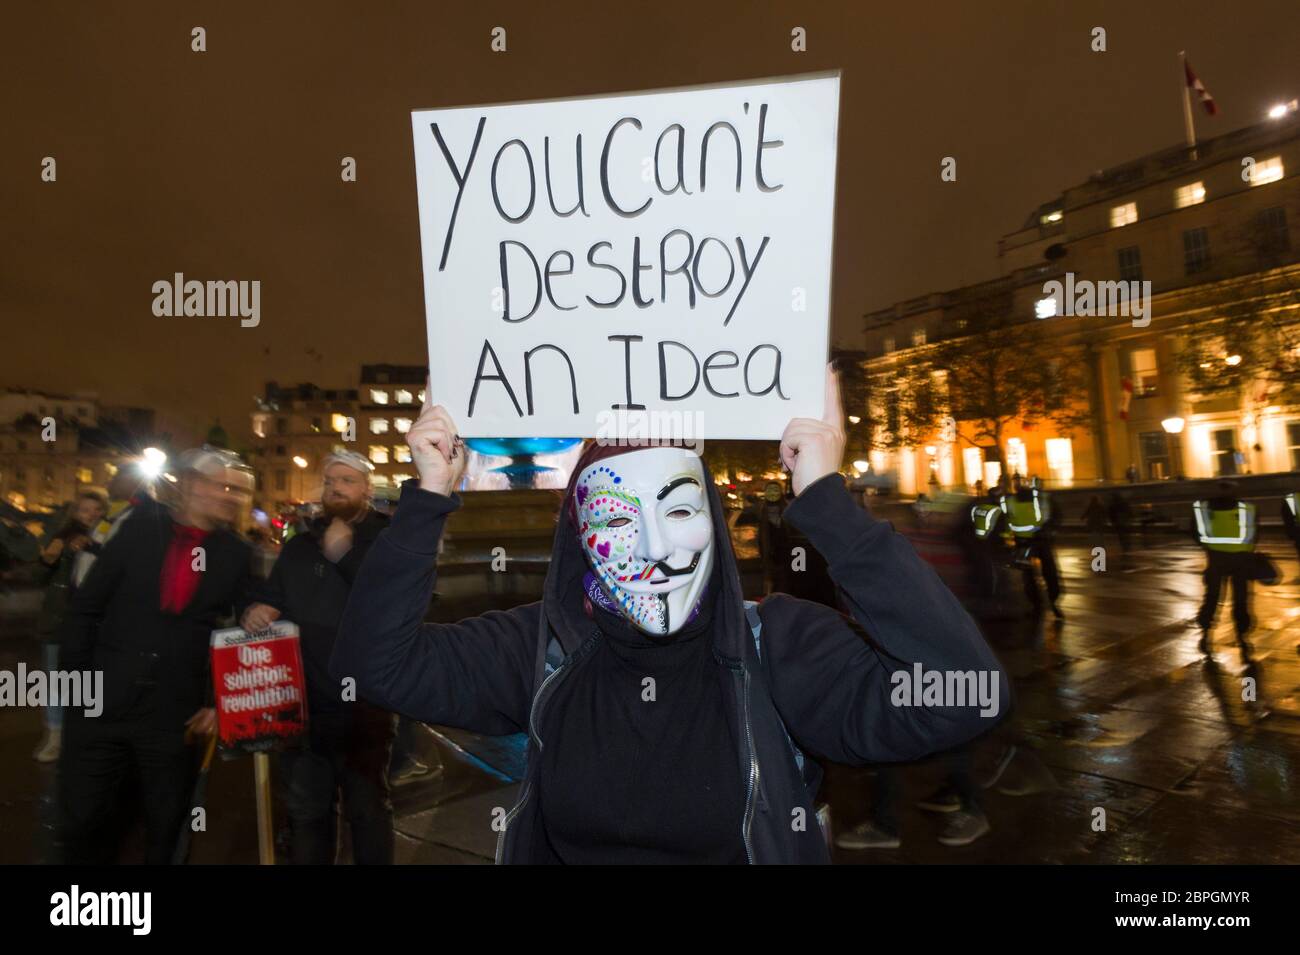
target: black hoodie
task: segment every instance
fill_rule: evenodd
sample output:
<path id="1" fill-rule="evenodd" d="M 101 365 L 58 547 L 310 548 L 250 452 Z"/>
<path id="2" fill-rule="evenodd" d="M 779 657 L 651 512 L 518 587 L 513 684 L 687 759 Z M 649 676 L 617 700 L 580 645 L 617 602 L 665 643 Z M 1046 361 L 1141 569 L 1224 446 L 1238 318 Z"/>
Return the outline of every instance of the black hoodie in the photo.
<path id="1" fill-rule="evenodd" d="M 831 474 L 807 487 L 784 512 L 824 557 L 852 620 L 827 607 L 776 593 L 761 604 L 761 653 L 746 613 L 722 504 L 712 480 L 708 481 L 720 580 L 710 631 L 712 663 L 718 667 L 741 784 L 743 813 L 734 821 L 748 860 L 757 863 L 820 863 L 830 859 L 791 740 L 809 755 L 851 765 L 912 760 L 961 744 L 989 729 L 1009 707 L 1009 681 L 972 619 L 905 538 L 857 505 L 838 474 Z M 567 519 L 558 525 L 542 601 L 449 624 L 423 623 L 435 580 L 437 547 L 446 516 L 460 506 L 460 499 L 421 490 L 413 479 L 405 484 L 395 518 L 374 544 L 359 571 L 340 628 L 331 668 L 334 678 L 354 677 L 361 696 L 420 720 L 490 734 L 529 733 L 529 758 L 518 802 L 507 814 L 498 841 L 497 862 L 554 861 L 539 823 L 539 754 L 555 742 L 538 734 L 557 686 L 584 665 L 603 636 L 583 610 L 582 578 L 589 564 Z M 982 671 L 997 683 L 996 713 L 982 718 L 979 705 L 911 705 L 913 696 L 899 693 L 891 676 L 912 679 L 916 665 L 924 672 Z"/>

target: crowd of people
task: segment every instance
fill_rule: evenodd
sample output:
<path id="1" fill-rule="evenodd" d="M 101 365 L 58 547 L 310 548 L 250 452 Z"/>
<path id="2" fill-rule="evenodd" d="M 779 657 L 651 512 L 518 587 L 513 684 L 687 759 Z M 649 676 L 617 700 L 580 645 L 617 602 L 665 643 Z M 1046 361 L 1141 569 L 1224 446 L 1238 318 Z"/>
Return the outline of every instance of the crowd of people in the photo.
<path id="1" fill-rule="evenodd" d="M 66 862 L 105 863 L 118 859 L 124 820 L 143 817 L 146 862 L 172 862 L 189 812 L 199 744 L 216 731 L 208 642 L 212 630 L 235 621 L 252 633 L 285 619 L 298 625 L 310 731 L 276 758 L 293 862 L 329 865 L 339 856 L 339 818 L 348 826 L 353 860 L 381 865 L 394 861 L 391 779 L 428 771 L 408 752 L 392 756 L 399 729 L 424 721 L 494 734 L 527 732 L 530 742 L 525 787 L 500 834 L 499 859 L 530 862 L 827 861 L 826 831 L 788 826 L 791 817 L 819 818 L 819 763 L 872 768 L 868 818 L 837 830 L 834 843 L 844 850 L 898 847 L 901 763 L 938 754 L 945 780 L 920 806 L 945 817 L 940 842 L 965 846 L 989 832 L 982 791 L 1026 795 L 1053 787 L 1051 772 L 1009 733 L 990 773 L 974 772 L 974 744 L 995 725 L 949 703 L 915 710 L 888 705 L 891 676 L 901 667 L 1003 673 L 975 619 L 995 617 L 1008 606 L 1007 575 L 1020 574 L 1027 613 L 1065 615 L 1053 539 L 1061 519 L 1047 490 L 1018 476 L 976 498 L 920 501 L 909 540 L 850 494 L 838 471 L 844 448 L 837 395 L 826 420 L 792 420 L 779 448 L 790 484 L 771 483 L 754 509 L 766 600 L 746 603 L 715 483 L 699 455 L 682 447 L 590 444 L 571 472 L 542 601 L 452 624 L 427 624 L 443 524 L 456 507 L 466 452 L 445 409 L 427 406 L 407 436 L 420 477 L 409 482 L 392 517 L 373 506 L 371 464 L 360 454 L 339 450 L 322 462 L 320 507 L 295 525 L 264 576 L 254 573 L 254 541 L 237 530 L 255 492 L 252 472 L 234 453 L 204 446 L 179 457 L 174 482 L 154 488 L 135 468 L 122 467 L 103 494 L 83 489 L 35 552 L 45 590 L 36 627 L 45 669 L 102 671 L 105 703 L 99 716 L 49 706 L 35 759 L 57 762 L 58 856 Z M 1208 555 L 1199 624 L 1206 651 L 1222 589 L 1231 585 L 1237 639 L 1248 649 L 1250 581 L 1275 579 L 1277 570 L 1257 551 L 1255 507 L 1225 483 L 1194 507 L 1196 539 Z M 1082 517 L 1090 539 L 1099 540 L 1108 521 L 1128 550 L 1128 505 L 1115 493 L 1107 505 L 1094 495 Z M 1282 499 L 1282 523 L 1300 555 L 1297 495 Z"/>

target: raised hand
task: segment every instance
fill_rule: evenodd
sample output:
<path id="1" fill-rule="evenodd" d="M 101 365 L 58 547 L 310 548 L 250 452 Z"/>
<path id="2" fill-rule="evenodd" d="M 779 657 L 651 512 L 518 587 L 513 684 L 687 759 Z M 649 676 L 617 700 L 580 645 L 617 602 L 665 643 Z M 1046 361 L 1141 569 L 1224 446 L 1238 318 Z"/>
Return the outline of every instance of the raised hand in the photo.
<path id="1" fill-rule="evenodd" d="M 822 419 L 794 418 L 786 426 L 780 442 L 780 455 L 782 463 L 792 476 L 791 480 L 793 491 L 797 495 L 824 476 L 838 471 L 842 462 L 846 443 L 838 375 L 828 363 L 826 371 L 826 386 L 824 411 Z"/>
<path id="2" fill-rule="evenodd" d="M 420 488 L 449 496 L 461 479 L 466 463 L 466 449 L 456 430 L 455 424 L 447 410 L 441 405 L 431 405 L 431 390 L 426 382 L 425 401 L 418 418 L 407 433 L 407 443 L 418 471 Z"/>

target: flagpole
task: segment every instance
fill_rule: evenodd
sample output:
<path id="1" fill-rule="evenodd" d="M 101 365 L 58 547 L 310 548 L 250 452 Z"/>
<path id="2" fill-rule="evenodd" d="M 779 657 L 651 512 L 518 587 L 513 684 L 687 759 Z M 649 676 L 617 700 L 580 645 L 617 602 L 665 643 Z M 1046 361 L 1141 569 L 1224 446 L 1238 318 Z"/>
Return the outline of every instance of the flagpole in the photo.
<path id="1" fill-rule="evenodd" d="M 1180 51 L 1180 62 L 1182 66 L 1182 95 L 1186 142 L 1190 154 L 1190 158 L 1194 161 L 1198 158 L 1196 144 L 1193 115 L 1190 99 L 1190 88 L 1187 79 L 1187 71 L 1185 55 L 1185 51 Z"/>

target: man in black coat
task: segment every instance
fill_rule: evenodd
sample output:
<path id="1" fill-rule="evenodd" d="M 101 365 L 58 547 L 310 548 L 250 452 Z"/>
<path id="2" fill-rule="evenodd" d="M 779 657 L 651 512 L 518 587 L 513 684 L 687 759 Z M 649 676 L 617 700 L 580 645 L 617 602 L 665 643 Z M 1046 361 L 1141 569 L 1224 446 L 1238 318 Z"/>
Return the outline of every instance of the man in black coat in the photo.
<path id="1" fill-rule="evenodd" d="M 329 662 L 352 582 L 372 542 L 389 521 L 370 506 L 370 464 L 362 455 L 340 451 L 324 459 L 322 501 L 323 515 L 285 545 L 258 600 L 244 613 L 243 626 L 250 631 L 262 630 L 281 617 L 298 625 L 307 687 L 310 730 L 304 748 L 285 751 L 280 758 L 293 834 L 292 858 L 298 864 L 333 864 L 336 852 L 338 793 L 350 825 L 354 859 L 360 864 L 392 864 L 394 843 L 387 769 L 395 732 L 393 715 L 357 698 L 354 685 L 329 677 Z"/>
<path id="2" fill-rule="evenodd" d="M 251 498 L 253 475 L 234 453 L 206 447 L 184 453 L 179 461 L 178 503 L 173 509 L 151 501 L 143 504 L 107 545 L 72 600 L 62 628 L 63 668 L 103 672 L 103 708 L 97 717 L 70 708 L 61 765 L 61 820 L 68 863 L 99 864 L 115 862 L 116 848 L 109 834 L 122 786 L 131 770 L 138 772 L 147 838 L 146 862 L 163 865 L 171 860 L 181 826 L 187 823 L 195 763 L 189 740 L 212 735 L 216 726 L 209 668 L 210 632 L 232 618 L 245 599 L 250 580 L 250 549 L 230 528 Z"/>

